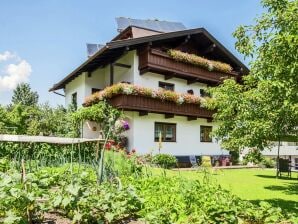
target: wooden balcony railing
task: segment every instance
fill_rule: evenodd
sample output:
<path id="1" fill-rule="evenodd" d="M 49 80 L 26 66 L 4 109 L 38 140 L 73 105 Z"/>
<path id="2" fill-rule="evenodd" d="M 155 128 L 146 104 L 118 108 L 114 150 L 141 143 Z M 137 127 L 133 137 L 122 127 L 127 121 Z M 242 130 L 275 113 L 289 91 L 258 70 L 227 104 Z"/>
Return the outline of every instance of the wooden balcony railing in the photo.
<path id="1" fill-rule="evenodd" d="M 188 64 L 182 62 L 178 62 L 173 59 L 168 55 L 166 53 L 156 49 L 143 49 L 138 52 L 139 58 L 139 66 L 140 74 L 143 74 L 149 71 L 158 73 L 170 77 L 177 77 L 185 79 L 189 81 L 189 84 L 197 81 L 209 84 L 210 83 L 216 84 L 220 82 L 224 78 L 230 78 L 232 77 L 237 78 L 238 74 L 236 72 L 226 73 L 214 71 L 209 71 L 196 65 Z"/>
<path id="2" fill-rule="evenodd" d="M 211 119 L 213 112 L 204 108 L 202 108 L 196 104 L 183 104 L 179 105 L 173 102 L 166 101 L 162 101 L 158 99 L 150 98 L 142 96 L 130 95 L 122 95 L 122 94 L 113 97 L 107 101 L 112 105 L 117 108 L 132 111 L 139 111 L 151 113 L 170 114 L 190 117 L 195 118 L 202 118 Z"/>

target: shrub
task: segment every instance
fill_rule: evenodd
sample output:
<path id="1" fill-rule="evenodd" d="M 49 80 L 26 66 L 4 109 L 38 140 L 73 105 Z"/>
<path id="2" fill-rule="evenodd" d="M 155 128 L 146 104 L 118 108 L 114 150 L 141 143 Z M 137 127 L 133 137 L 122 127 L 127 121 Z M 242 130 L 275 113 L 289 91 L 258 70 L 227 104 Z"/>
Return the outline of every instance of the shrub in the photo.
<path id="1" fill-rule="evenodd" d="M 155 155 L 154 155 L 152 159 L 152 163 L 157 165 L 163 168 L 167 169 L 175 167 L 175 166 L 177 162 L 177 161 L 176 157 L 168 154 L 157 154 Z"/>
<path id="2" fill-rule="evenodd" d="M 260 164 L 263 160 L 264 158 L 260 151 L 256 149 L 251 149 L 244 157 L 243 165 L 244 164 L 248 164 L 246 163 L 250 162 L 254 164 Z"/>
<path id="3" fill-rule="evenodd" d="M 202 160 L 201 167 L 207 168 L 211 168 L 212 167 L 211 160 L 210 156 L 202 156 Z"/>
<path id="4" fill-rule="evenodd" d="M 276 164 L 276 163 L 275 159 L 268 158 L 264 158 L 261 162 L 260 164 L 267 168 L 274 168 Z"/>

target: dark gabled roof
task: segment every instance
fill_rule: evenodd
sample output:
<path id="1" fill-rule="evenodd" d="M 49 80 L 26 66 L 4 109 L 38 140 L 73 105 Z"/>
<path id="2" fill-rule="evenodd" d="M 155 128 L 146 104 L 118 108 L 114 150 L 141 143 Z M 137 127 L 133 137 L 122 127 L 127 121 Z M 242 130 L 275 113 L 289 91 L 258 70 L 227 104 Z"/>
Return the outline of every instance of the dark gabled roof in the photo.
<path id="1" fill-rule="evenodd" d="M 197 34 L 202 34 L 215 44 L 231 61 L 239 67 L 243 69 L 243 73 L 247 74 L 250 70 L 237 58 L 208 32 L 205 28 L 197 28 L 195 29 L 191 29 L 173 32 L 163 33 L 150 36 L 129 39 L 119 40 L 109 42 L 101 49 L 92 56 L 91 57 L 63 79 L 52 87 L 49 91 L 54 91 L 65 87 L 65 85 L 81 74 L 83 72 L 93 70 L 98 67 L 103 66 L 116 60 L 126 51 L 135 49 L 140 46 L 146 43 L 160 42 L 166 40 L 174 38 L 185 37 Z"/>

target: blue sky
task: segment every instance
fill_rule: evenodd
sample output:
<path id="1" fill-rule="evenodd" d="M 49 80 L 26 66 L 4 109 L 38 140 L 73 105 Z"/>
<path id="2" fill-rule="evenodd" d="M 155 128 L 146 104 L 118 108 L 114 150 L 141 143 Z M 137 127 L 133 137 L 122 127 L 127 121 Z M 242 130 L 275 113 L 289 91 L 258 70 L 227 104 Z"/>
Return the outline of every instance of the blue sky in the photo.
<path id="1" fill-rule="evenodd" d="M 39 93 L 41 102 L 49 101 L 52 105 L 64 104 L 64 98 L 48 92 L 49 88 L 86 60 L 86 43 L 106 43 L 117 34 L 115 18 L 121 16 L 142 19 L 156 19 L 181 22 L 189 28 L 204 27 L 237 56 L 243 61 L 243 57 L 234 50 L 234 39 L 231 33 L 241 24 L 251 24 L 254 18 L 262 12 L 260 1 L 256 0 L 172 0 L 149 0 L 145 1 L 135 0 L 122 1 L 118 0 L 110 1 L 94 0 L 0 0 L 0 104 L 8 104 L 10 100 L 13 86 L 20 80 L 29 82 L 33 90 Z"/>

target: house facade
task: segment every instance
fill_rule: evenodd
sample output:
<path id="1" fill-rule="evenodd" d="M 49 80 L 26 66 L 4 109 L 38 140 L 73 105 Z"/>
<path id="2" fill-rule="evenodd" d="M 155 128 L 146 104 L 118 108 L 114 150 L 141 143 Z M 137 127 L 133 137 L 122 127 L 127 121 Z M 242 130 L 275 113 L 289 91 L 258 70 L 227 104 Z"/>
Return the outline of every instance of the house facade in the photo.
<path id="1" fill-rule="evenodd" d="M 150 28 L 130 25 L 120 30 L 119 34 L 111 41 L 106 44 L 80 66 L 49 90 L 54 92 L 64 90 L 66 106 L 73 104 L 79 107 L 85 103 L 88 96 L 99 91 L 103 91 L 111 86 L 123 83 L 130 87 L 141 87 L 151 91 L 165 90 L 179 94 L 186 99 L 194 97 L 205 99 L 205 87 L 217 85 L 225 78 L 230 77 L 241 80 L 241 76 L 248 73 L 248 69 L 204 28 L 175 30 L 154 30 Z M 179 103 L 157 97 L 134 94 L 121 94 L 114 95 L 107 100 L 111 105 L 124 111 L 126 119 L 131 127 L 125 134 L 128 140 L 128 149 L 135 149 L 140 153 L 157 152 L 160 146 L 159 142 L 162 138 L 161 152 L 170 154 L 180 157 L 193 155 L 198 156 L 204 155 L 215 156 L 228 155 L 227 151 L 222 149 L 217 141 L 208 134 L 216 127 L 216 123 L 212 121 L 212 112 L 204 108 L 201 104 L 190 101 Z M 92 138 L 99 138 L 99 128 L 96 123 L 88 121 L 84 124 L 82 130 L 83 137 Z M 198 57 L 203 63 L 197 64 L 187 61 L 189 57 Z M 169 49 L 179 53 L 182 58 L 176 58 L 169 53 Z M 229 70 L 220 69 L 221 64 L 228 66 Z"/>

